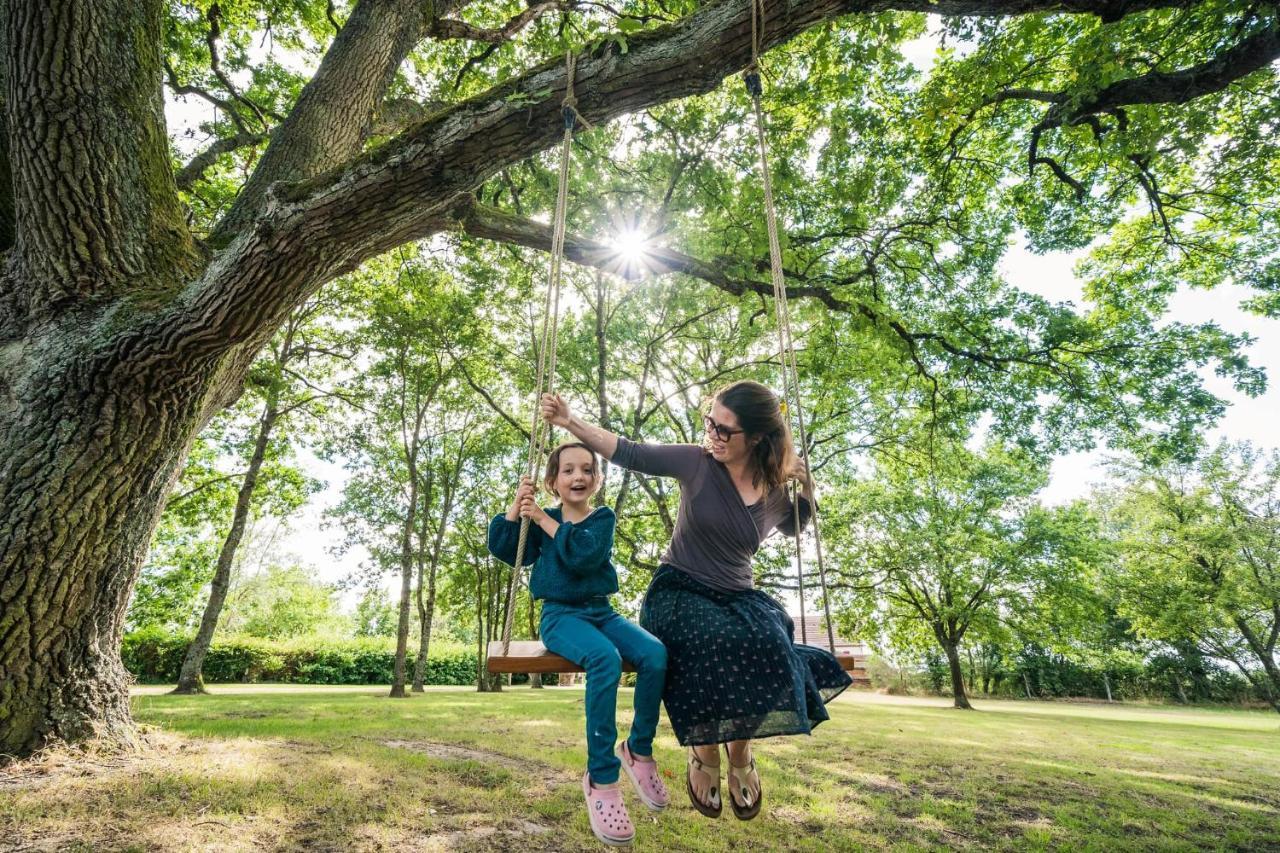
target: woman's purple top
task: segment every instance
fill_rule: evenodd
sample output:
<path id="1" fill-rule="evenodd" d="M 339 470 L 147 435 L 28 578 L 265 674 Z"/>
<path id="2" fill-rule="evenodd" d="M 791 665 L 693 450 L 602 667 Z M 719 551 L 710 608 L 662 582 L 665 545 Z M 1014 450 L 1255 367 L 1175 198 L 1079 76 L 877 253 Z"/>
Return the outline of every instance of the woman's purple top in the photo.
<path id="1" fill-rule="evenodd" d="M 753 588 L 752 557 L 774 529 L 794 536 L 794 510 L 786 488 L 776 488 L 749 507 L 745 504 L 725 467 L 700 446 L 688 444 L 640 444 L 619 436 L 617 449 L 611 460 L 613 464 L 649 475 L 675 477 L 681 484 L 680 504 L 671 541 L 661 559 L 711 588 L 723 591 L 739 591 Z M 802 495 L 800 501 L 801 526 L 806 525 L 810 512 L 808 502 Z"/>

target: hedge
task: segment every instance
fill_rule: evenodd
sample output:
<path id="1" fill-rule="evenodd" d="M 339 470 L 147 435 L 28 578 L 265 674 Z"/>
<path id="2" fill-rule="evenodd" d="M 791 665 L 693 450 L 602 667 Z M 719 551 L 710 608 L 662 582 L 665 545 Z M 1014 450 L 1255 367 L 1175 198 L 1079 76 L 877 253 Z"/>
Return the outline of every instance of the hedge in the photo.
<path id="1" fill-rule="evenodd" d="M 394 662 L 394 643 L 380 638 L 341 640 L 308 638 L 288 641 L 276 641 L 244 636 L 229 636 L 214 639 L 204 662 L 203 677 L 208 682 L 239 683 L 272 682 L 326 684 L 386 684 L 392 681 Z M 140 683 L 175 683 L 192 636 L 152 630 L 142 630 L 125 635 L 121 655 L 126 667 Z M 448 646 L 439 656 L 433 653 L 428 660 L 425 683 L 432 685 L 466 685 L 476 682 L 477 653 Z M 407 664 L 411 673 L 417 655 L 410 649 Z"/>

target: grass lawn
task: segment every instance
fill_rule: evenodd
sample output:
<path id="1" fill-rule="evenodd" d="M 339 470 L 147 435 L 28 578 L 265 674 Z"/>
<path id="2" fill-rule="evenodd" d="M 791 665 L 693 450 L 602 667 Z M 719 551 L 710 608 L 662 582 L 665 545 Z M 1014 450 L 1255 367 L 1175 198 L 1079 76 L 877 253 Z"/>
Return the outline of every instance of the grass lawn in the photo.
<path id="1" fill-rule="evenodd" d="M 390 700 L 381 688 L 225 686 L 204 697 L 176 697 L 143 687 L 134 700 L 135 717 L 150 727 L 149 747 L 141 757 L 73 759 L 57 753 L 0 774 L 0 850 L 597 850 L 582 805 L 579 780 L 584 760 L 581 688 L 515 689 L 494 696 L 445 687 L 405 700 Z M 704 819 L 689 806 L 683 790 L 683 754 L 663 722 L 656 749 L 673 793 L 673 807 L 655 818 L 627 791 L 640 850 L 830 850 L 960 848 L 1108 850 L 1145 849 L 1280 850 L 1280 718 L 1275 713 L 1026 702 L 978 702 L 977 713 L 951 711 L 943 700 L 896 698 L 851 690 L 831 705 L 832 717 L 812 738 L 773 739 L 759 746 L 766 811 L 754 822 Z"/>

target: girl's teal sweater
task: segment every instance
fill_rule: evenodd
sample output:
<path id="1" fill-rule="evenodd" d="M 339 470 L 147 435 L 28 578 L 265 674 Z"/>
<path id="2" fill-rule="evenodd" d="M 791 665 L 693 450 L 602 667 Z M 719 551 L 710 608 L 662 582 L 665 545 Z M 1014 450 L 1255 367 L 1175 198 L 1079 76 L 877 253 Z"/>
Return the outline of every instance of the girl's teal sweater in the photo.
<path id="1" fill-rule="evenodd" d="M 530 580 L 530 592 L 533 598 L 563 603 L 576 604 L 617 592 L 619 587 L 615 568 L 611 562 L 616 517 L 610 507 L 599 507 L 579 522 L 564 522 L 561 507 L 550 507 L 544 511 L 560 525 L 553 539 L 531 521 L 524 554 L 525 565 L 534 565 Z M 491 520 L 488 532 L 488 549 L 496 557 L 511 566 L 515 561 L 521 521 L 510 521 L 501 513 Z"/>

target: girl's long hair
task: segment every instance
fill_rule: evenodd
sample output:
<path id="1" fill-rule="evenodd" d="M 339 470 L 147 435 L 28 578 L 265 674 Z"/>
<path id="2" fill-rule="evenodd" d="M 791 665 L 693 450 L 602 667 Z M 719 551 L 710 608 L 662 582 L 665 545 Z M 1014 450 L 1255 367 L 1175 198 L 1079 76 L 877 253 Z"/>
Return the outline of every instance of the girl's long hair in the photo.
<path id="1" fill-rule="evenodd" d="M 783 485 L 796 457 L 790 428 L 782 412 L 778 398 L 769 388 L 757 382 L 745 380 L 727 385 L 716 392 L 707 408 L 717 402 L 734 413 L 747 441 L 751 445 L 748 460 L 752 471 L 753 485 L 759 488 L 762 484 L 769 492 Z"/>

